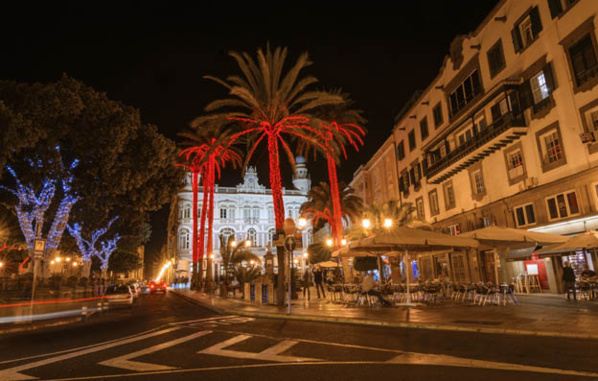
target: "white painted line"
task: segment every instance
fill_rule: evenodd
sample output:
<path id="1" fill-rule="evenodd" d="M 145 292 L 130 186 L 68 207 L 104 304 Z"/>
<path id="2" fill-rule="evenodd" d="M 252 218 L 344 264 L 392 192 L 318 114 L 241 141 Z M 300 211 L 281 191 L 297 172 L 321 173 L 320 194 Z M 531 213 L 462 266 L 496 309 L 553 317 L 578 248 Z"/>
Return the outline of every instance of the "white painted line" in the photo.
<path id="1" fill-rule="evenodd" d="M 176 369 L 178 368 L 163 365 L 148 363 L 134 361 L 130 361 L 131 359 L 159 351 L 197 338 L 211 333 L 211 331 L 201 331 L 196 333 L 170 341 L 163 343 L 138 351 L 125 355 L 104 361 L 99 363 L 101 365 L 141 372 Z"/>
<path id="2" fill-rule="evenodd" d="M 408 365 L 427 365 L 449 367 L 478 368 L 497 370 L 542 373 L 564 375 L 584 376 L 591 377 L 598 377 L 598 373 L 594 373 L 588 372 L 533 366 L 481 360 L 458 357 L 447 355 L 427 354 L 411 352 L 405 352 L 386 362 L 388 363 Z"/>
<path id="3" fill-rule="evenodd" d="M 346 362 L 340 361 L 318 362 L 302 363 L 267 363 L 210 367 L 204 368 L 178 369 L 162 371 L 138 373 L 132 373 L 109 375 L 95 376 L 79 377 L 48 380 L 46 381 L 74 381 L 99 379 L 126 378 L 137 376 L 146 376 L 164 374 L 164 375 L 171 374 L 210 372 L 228 370 L 260 368 L 292 367 L 297 366 L 303 367 L 307 365 L 312 366 L 331 366 L 335 365 L 350 366 L 372 365 L 389 366 L 403 365 L 404 364 L 372 361 L 358 361 Z M 575 371 L 568 371 L 572 375 L 591 377 L 596 377 L 598 374 L 589 372 Z M 415 365 L 425 365 L 423 364 L 412 364 Z"/>
<path id="4" fill-rule="evenodd" d="M 223 319 L 228 319 L 237 318 L 240 316 L 236 315 L 226 315 L 224 316 L 220 316 L 209 318 L 197 319 L 178 322 L 170 323 L 170 325 L 178 325 L 196 323 L 205 322 Z"/>
<path id="5" fill-rule="evenodd" d="M 287 340 L 278 343 L 273 346 L 258 353 L 250 352 L 227 350 L 226 348 L 235 344 L 247 340 L 253 336 L 247 335 L 239 335 L 230 339 L 207 348 L 196 353 L 205 354 L 227 357 L 246 359 L 251 359 L 267 361 L 282 362 L 307 362 L 322 361 L 318 359 L 305 358 L 293 356 L 287 356 L 279 355 L 298 343 L 297 341 Z"/>
<path id="6" fill-rule="evenodd" d="M 47 357 L 58 354 L 66 353 L 102 345 L 115 342 L 134 337 L 137 337 L 160 329 L 163 327 L 158 327 L 153 329 L 128 336 L 112 340 L 102 342 L 88 345 L 86 346 L 78 347 L 60 351 L 47 353 L 38 355 L 19 358 L 10 360 L 0 361 L 0 364 L 4 364 L 8 363 L 17 362 L 43 357 Z"/>
<path id="7" fill-rule="evenodd" d="M 74 352 L 51 358 L 10 368 L 4 369 L 0 371 L 0 380 L 6 381 L 19 380 L 27 380 L 36 379 L 36 377 L 25 375 L 19 372 L 66 360 L 76 357 L 100 351 L 122 345 L 142 340 L 167 333 L 179 329 L 179 327 L 172 327 L 166 329 L 131 338 L 94 347 Z"/>

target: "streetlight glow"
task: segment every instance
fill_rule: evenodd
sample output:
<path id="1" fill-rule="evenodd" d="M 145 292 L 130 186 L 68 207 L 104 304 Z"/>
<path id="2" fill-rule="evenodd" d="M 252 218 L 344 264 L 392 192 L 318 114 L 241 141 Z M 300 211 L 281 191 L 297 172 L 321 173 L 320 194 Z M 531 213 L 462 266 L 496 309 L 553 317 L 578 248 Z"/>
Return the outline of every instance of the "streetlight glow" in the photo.
<path id="1" fill-rule="evenodd" d="M 329 238 L 329 239 L 326 240 L 326 245 L 330 247 L 333 245 L 333 240 Z"/>
<path id="2" fill-rule="evenodd" d="M 299 217 L 298 222 L 298 227 L 301 229 L 305 228 L 307 225 L 307 219 L 304 217 Z"/>
<path id="3" fill-rule="evenodd" d="M 211 258 L 212 260 L 216 257 L 215 256 L 214 254 L 210 254 L 209 258 L 210 256 L 210 260 Z"/>
<path id="4" fill-rule="evenodd" d="M 392 227 L 393 222 L 392 219 L 388 218 L 385 218 L 384 221 L 384 226 L 385 228 L 389 228 Z"/>
<path id="5" fill-rule="evenodd" d="M 233 239 L 230 243 L 230 244 L 233 248 L 237 246 L 237 242 L 234 240 Z"/>
<path id="6" fill-rule="evenodd" d="M 369 229 L 371 225 L 371 221 L 368 219 L 364 219 L 363 218 L 362 223 L 363 228 L 368 229 Z"/>
<path id="7" fill-rule="evenodd" d="M 343 238 L 341 241 L 341 245 L 344 246 L 347 244 L 347 240 Z"/>
<path id="8" fill-rule="evenodd" d="M 250 247 L 252 243 L 251 240 L 247 239 L 245 242 L 245 246 L 248 247 Z"/>
<path id="9" fill-rule="evenodd" d="M 304 258 L 308 258 L 309 255 L 308 252 L 304 252 L 303 255 Z"/>
<path id="10" fill-rule="evenodd" d="M 56 257 L 55 261 L 57 262 L 61 262 L 61 257 Z"/>
<path id="11" fill-rule="evenodd" d="M 70 262 L 71 258 L 70 257 L 66 257 L 66 262 Z"/>
<path id="12" fill-rule="evenodd" d="M 78 265 L 78 263 L 77 262 L 73 262 L 72 266 L 73 264 L 73 267 L 77 267 Z"/>
<path id="13" fill-rule="evenodd" d="M 49 263 L 52 265 L 56 264 L 55 263 L 55 261 L 53 260 Z"/>
<path id="14" fill-rule="evenodd" d="M 1 269 L 4 265 L 4 263 L 2 262 L 0 262 L 0 267 Z"/>

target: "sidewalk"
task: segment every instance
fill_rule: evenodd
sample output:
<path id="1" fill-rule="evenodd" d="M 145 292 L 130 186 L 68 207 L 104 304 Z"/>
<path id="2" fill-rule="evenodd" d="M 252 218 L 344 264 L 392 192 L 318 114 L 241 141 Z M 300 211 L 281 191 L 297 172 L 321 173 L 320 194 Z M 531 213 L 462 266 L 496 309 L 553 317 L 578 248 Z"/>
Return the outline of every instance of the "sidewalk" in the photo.
<path id="1" fill-rule="evenodd" d="M 444 305 L 434 306 L 423 305 L 409 308 L 405 307 L 387 308 L 345 306 L 323 299 L 314 298 L 308 302 L 301 299 L 292 301 L 292 315 L 287 315 L 287 307 L 278 307 L 271 305 L 262 305 L 230 298 L 225 299 L 220 297 L 183 289 L 170 290 L 172 293 L 211 309 L 219 313 L 267 318 L 380 326 L 489 333 L 594 339 L 598 339 L 598 301 L 568 302 L 562 297 L 553 297 L 524 295 L 518 296 L 520 304 L 516 306 L 478 306 L 448 302 Z"/>

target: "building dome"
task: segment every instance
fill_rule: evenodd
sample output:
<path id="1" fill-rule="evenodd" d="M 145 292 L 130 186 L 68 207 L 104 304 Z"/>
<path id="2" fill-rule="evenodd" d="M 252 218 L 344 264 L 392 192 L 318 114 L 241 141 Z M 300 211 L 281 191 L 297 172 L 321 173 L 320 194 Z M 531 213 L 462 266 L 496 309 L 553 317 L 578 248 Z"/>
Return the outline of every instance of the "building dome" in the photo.
<path id="1" fill-rule="evenodd" d="M 296 164 L 304 164 L 306 163 L 306 159 L 302 156 L 297 156 L 295 160 Z"/>

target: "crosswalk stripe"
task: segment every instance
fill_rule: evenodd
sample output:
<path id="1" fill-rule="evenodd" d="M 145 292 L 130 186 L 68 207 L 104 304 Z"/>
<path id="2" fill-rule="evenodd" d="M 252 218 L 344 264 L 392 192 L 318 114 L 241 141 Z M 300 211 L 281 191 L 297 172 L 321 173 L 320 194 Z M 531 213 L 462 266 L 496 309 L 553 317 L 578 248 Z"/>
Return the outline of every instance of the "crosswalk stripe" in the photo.
<path id="1" fill-rule="evenodd" d="M 122 345 L 146 339 L 152 337 L 168 333 L 180 328 L 178 327 L 172 327 L 166 329 L 131 338 L 94 347 L 75 352 L 70 353 L 14 367 L 1 370 L 0 373 L 0 380 L 6 381 L 27 380 L 37 379 L 37 377 L 29 376 L 19 372 L 62 361 L 111 348 Z"/>
<path id="2" fill-rule="evenodd" d="M 273 346 L 258 353 L 252 352 L 237 351 L 224 349 L 235 344 L 247 340 L 253 336 L 247 335 L 239 335 L 225 341 L 214 345 L 198 352 L 200 354 L 207 354 L 219 356 L 228 357 L 247 359 L 252 359 L 268 361 L 283 362 L 307 362 L 322 361 L 318 359 L 314 359 L 292 356 L 279 355 L 286 351 L 298 343 L 297 341 L 289 340 L 285 340 L 278 343 Z"/>
<path id="3" fill-rule="evenodd" d="M 211 331 L 201 331 L 193 334 L 160 344 L 138 351 L 132 353 L 107 360 L 99 363 L 101 365 L 141 372 L 177 369 L 176 367 L 135 361 L 131 361 L 131 359 L 166 349 L 211 333 Z"/>

